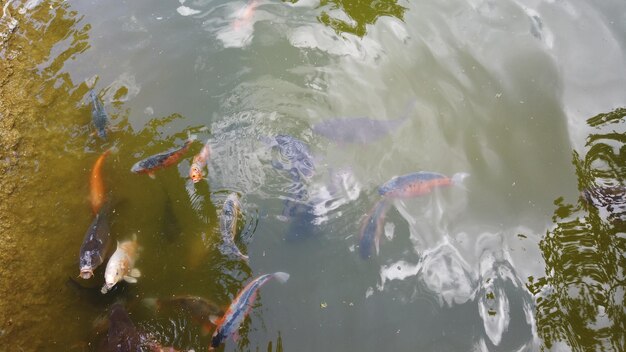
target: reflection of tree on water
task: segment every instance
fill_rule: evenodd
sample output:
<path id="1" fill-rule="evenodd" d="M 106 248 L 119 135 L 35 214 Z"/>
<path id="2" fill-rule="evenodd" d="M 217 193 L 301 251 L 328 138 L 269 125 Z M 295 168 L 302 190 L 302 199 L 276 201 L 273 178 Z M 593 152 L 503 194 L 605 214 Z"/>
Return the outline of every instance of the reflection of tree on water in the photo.
<path id="1" fill-rule="evenodd" d="M 626 312 L 624 308 L 626 257 L 626 186 L 626 134 L 614 131 L 626 122 L 626 109 L 618 109 L 610 113 L 601 114 L 588 120 L 589 125 L 598 129 L 598 133 L 590 135 L 587 140 L 587 152 L 584 158 L 574 151 L 573 161 L 578 178 L 581 196 L 577 205 L 566 204 L 562 198 L 555 200 L 556 210 L 553 219 L 556 226 L 546 234 L 540 245 L 546 265 L 546 276 L 538 279 L 530 277 L 529 288 L 536 298 L 536 320 L 538 332 L 548 348 L 561 340 L 575 350 L 625 350 Z"/>
<path id="2" fill-rule="evenodd" d="M 362 1 L 360 0 L 320 0 L 320 6 L 330 6 L 331 12 L 323 11 L 318 19 L 321 23 L 332 28 L 337 32 L 351 33 L 361 37 L 366 34 L 366 25 L 375 23 L 379 17 L 384 16 L 396 17 L 402 21 L 406 8 L 398 4 L 397 0 Z M 343 20 L 332 15 L 335 10 L 342 10 L 348 18 Z M 292 2 L 297 2 L 294 0 L 286 0 Z"/>

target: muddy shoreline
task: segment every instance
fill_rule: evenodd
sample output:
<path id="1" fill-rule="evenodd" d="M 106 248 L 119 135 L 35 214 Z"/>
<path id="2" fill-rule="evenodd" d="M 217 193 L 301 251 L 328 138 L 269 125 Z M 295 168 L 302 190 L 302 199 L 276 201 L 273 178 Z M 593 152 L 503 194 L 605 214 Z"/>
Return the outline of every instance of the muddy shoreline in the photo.
<path id="1" fill-rule="evenodd" d="M 52 328 L 50 323 L 60 319 L 48 308 L 53 305 L 50 296 L 50 289 L 58 289 L 60 279 L 53 274 L 55 248 L 52 234 L 58 215 L 63 214 L 63 209 L 49 209 L 50 201 L 40 201 L 53 196 L 56 191 L 64 191 L 68 186 L 60 184 L 58 190 L 51 188 L 55 178 L 53 172 L 48 172 L 62 151 L 38 147 L 44 139 L 47 145 L 63 144 L 63 134 L 57 129 L 48 126 L 56 117 L 54 112 L 70 108 L 76 110 L 75 100 L 71 98 L 69 84 L 59 86 L 54 77 L 57 72 L 42 73 L 40 65 L 45 62 L 59 39 L 71 33 L 74 21 L 67 19 L 67 13 L 61 4 L 57 9 L 46 5 L 35 8 L 25 15 L 16 14 L 17 10 L 9 8 L 18 24 L 14 29 L 7 27 L 6 16 L 0 23 L 0 31 L 6 34 L 0 42 L 0 176 L 0 280 L 0 346 L 11 346 L 12 350 L 25 351 L 49 349 L 51 341 L 46 341 L 41 332 Z M 58 25 L 63 20 L 67 24 L 55 33 L 48 33 L 42 23 L 51 28 Z M 7 2 L 1 1 L 0 8 L 4 7 Z M 32 216 L 35 214 L 47 214 L 47 216 Z"/>

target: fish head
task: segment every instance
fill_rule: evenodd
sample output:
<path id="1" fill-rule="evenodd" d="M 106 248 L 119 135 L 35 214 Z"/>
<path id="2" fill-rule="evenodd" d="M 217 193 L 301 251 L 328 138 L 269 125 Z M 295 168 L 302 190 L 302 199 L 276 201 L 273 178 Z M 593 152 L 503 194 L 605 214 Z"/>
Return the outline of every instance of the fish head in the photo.
<path id="1" fill-rule="evenodd" d="M 217 348 L 225 341 L 228 336 L 221 328 L 222 327 L 218 327 L 215 331 L 212 337 L 209 347 L 209 351 L 211 351 Z"/>
<path id="2" fill-rule="evenodd" d="M 189 174 L 189 175 L 194 184 L 202 180 L 203 178 L 203 174 L 201 169 L 195 164 L 194 164 L 190 167 Z"/>
<path id="3" fill-rule="evenodd" d="M 81 268 L 79 276 L 83 279 L 90 279 L 94 274 L 92 269 L 88 267 L 89 268 Z"/>
<path id="4" fill-rule="evenodd" d="M 142 166 L 141 161 L 136 163 L 131 167 L 131 172 L 134 173 L 140 173 L 144 171 L 144 168 Z"/>

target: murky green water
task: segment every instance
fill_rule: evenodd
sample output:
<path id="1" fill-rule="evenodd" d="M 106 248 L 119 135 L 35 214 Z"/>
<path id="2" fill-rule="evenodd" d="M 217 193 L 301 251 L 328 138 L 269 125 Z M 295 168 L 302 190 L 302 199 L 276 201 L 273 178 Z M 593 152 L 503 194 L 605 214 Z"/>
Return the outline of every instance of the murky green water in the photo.
<path id="1" fill-rule="evenodd" d="M 4 244 L 0 314 L 0 350 L 93 351 L 107 330 L 99 328 L 113 302 L 124 302 L 135 324 L 165 345 L 205 351 L 210 340 L 184 312 L 156 312 L 144 305 L 146 299 L 188 294 L 206 297 L 225 307 L 248 281 L 265 272 L 286 271 L 292 276 L 284 286 L 272 281 L 264 287 L 237 341 L 227 340 L 224 350 L 347 351 L 458 351 L 625 350 L 626 318 L 624 307 L 626 149 L 625 144 L 626 64 L 626 6 L 617 0 L 594 5 L 579 1 L 453 1 L 449 2 L 345 1 L 259 1 L 249 17 L 244 16 L 245 1 L 184 0 L 168 2 L 18 2 L 6 6 L 19 25 L 2 43 L 2 61 L 16 70 L 3 84 L 3 114 L 23 115 L 21 156 L 2 151 L 6 166 L 5 180 L 21 186 L 5 195 L 9 220 L 2 226 Z M 142 249 L 136 265 L 143 273 L 136 285 L 122 284 L 107 295 L 100 294 L 103 267 L 88 281 L 77 280 L 79 247 L 92 218 L 88 197 L 90 170 L 101 152 L 116 147 L 104 166 L 105 184 L 116 207 L 111 217 L 112 234 L 121 241 L 137 234 Z M 359 257 L 358 240 L 362 221 L 379 198 L 377 187 L 392 177 L 417 171 L 471 174 L 462 187 L 444 188 L 423 197 L 395 201 L 385 220 L 379 255 L 366 261 Z M 278 154 L 264 140 L 285 133 L 306 142 L 315 158 L 315 175 L 301 184 L 308 193 L 304 208 L 310 211 L 283 222 L 284 200 L 295 197 L 291 175 L 272 166 Z M 341 117 L 365 117 L 389 122 L 406 114 L 407 119 L 399 129 L 363 145 L 339 143 L 312 132 L 313 125 Z M 220 254 L 218 213 L 225 198 L 232 190 L 241 194 L 243 215 L 237 244 L 250 256 L 249 265 Z M 155 179 L 129 173 L 132 165 L 144 157 L 183 144 L 189 133 L 199 139 L 178 165 L 158 172 Z M 93 135 L 86 80 L 93 79 L 114 127 L 105 143 Z M 212 149 L 208 179 L 193 186 L 186 176 L 192 159 L 207 139 Z M 9 16 L 0 21 L 5 34 Z"/>

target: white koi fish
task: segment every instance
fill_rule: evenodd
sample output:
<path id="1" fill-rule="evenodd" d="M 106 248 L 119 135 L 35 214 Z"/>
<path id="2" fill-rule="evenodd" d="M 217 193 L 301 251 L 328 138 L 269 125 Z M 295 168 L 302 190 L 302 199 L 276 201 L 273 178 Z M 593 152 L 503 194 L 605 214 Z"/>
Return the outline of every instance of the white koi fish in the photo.
<path id="1" fill-rule="evenodd" d="M 109 260 L 106 267 L 105 274 L 105 283 L 101 290 L 103 294 L 107 293 L 114 286 L 119 282 L 123 280 L 130 283 L 136 283 L 141 274 L 137 268 L 134 268 L 134 264 L 137 258 L 139 250 L 136 235 L 135 235 L 132 241 L 118 242 L 116 250 Z"/>

